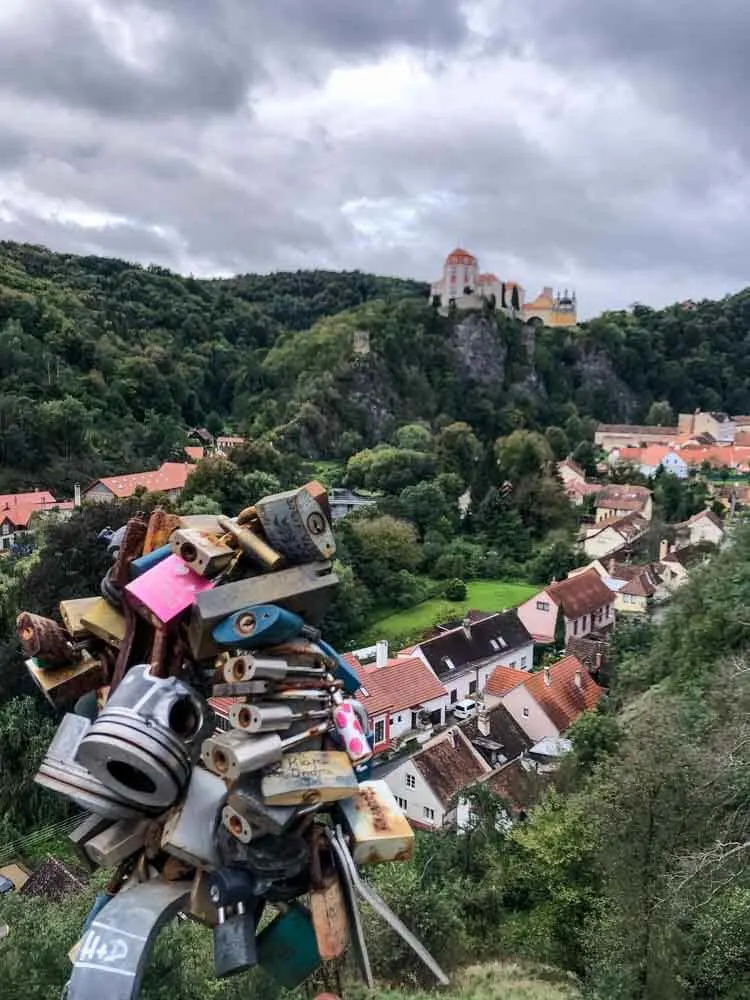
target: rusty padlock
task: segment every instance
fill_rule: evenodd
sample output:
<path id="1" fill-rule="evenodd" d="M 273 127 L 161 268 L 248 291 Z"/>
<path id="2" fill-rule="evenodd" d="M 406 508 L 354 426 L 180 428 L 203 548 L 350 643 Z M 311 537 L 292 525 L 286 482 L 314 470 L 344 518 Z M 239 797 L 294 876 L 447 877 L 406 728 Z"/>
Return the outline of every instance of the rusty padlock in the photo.
<path id="1" fill-rule="evenodd" d="M 330 845 L 320 825 L 313 827 L 311 841 L 311 888 L 309 896 L 311 918 L 321 959 L 325 961 L 337 958 L 345 952 L 348 946 L 350 937 L 349 920 L 341 882 L 332 857 Z"/>

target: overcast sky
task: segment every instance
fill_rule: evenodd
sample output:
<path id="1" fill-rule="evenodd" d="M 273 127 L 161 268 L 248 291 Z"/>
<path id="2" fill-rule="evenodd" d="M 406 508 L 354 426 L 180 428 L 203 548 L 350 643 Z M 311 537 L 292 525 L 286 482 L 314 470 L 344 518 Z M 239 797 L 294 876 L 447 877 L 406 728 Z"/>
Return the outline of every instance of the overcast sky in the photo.
<path id="1" fill-rule="evenodd" d="M 439 275 L 444 257 L 457 243 L 478 254 L 482 268 L 522 283 L 533 296 L 543 284 L 576 288 L 583 315 L 642 301 L 657 306 L 677 299 L 722 296 L 748 284 L 750 119 L 748 113 L 750 2 L 739 0 L 456 0 L 0 0 L 0 237 L 42 243 L 53 249 L 126 257 L 201 275 L 303 268 L 359 269 L 431 280 Z"/>

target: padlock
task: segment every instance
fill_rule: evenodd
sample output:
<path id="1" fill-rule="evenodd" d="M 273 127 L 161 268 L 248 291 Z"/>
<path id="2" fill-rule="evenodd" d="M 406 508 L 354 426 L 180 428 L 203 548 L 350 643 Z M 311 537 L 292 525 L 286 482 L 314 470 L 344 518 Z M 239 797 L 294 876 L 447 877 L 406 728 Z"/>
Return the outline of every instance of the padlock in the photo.
<path id="1" fill-rule="evenodd" d="M 149 823 L 148 819 L 129 819 L 116 822 L 85 843 L 84 849 L 91 861 L 103 868 L 114 867 L 133 855 L 143 848 Z"/>
<path id="2" fill-rule="evenodd" d="M 56 709 L 66 707 L 84 695 L 95 690 L 107 681 L 107 669 L 102 659 L 93 657 L 85 651 L 79 661 L 64 667 L 43 669 L 36 658 L 24 661 L 30 675 L 48 702 Z"/>
<path id="3" fill-rule="evenodd" d="M 231 519 L 222 515 L 218 515 L 217 520 L 221 528 L 232 537 L 245 554 L 261 565 L 266 571 L 271 572 L 280 568 L 284 561 L 283 555 L 274 549 L 262 538 L 251 531 L 241 526 Z"/>
<path id="4" fill-rule="evenodd" d="M 300 616 L 275 605 L 258 605 L 243 609 L 220 623 L 213 629 L 213 639 L 220 645 L 249 650 L 278 644 L 298 636 L 308 639 L 317 640 L 320 636 L 319 630 L 307 625 Z"/>
<path id="5" fill-rule="evenodd" d="M 355 795 L 339 804 L 339 810 L 350 835 L 351 851 L 355 863 L 363 865 L 382 862 L 407 860 L 412 856 L 414 848 L 414 832 L 385 780 L 362 781 Z"/>
<path id="6" fill-rule="evenodd" d="M 358 785 L 348 754 L 336 751 L 301 751 L 285 754 L 277 764 L 262 777 L 261 787 L 265 802 L 274 805 L 308 805 L 333 802 L 350 797 L 356 793 Z"/>
<path id="7" fill-rule="evenodd" d="M 208 883 L 209 875 L 204 869 L 198 868 L 195 873 L 190 895 L 190 904 L 187 916 L 198 922 L 213 928 L 218 922 L 218 911 L 216 905 L 210 900 Z"/>
<path id="8" fill-rule="evenodd" d="M 309 895 L 310 912 L 321 959 L 327 961 L 340 957 L 346 950 L 350 939 L 348 914 L 341 881 L 331 856 L 331 850 L 321 828 L 317 827 L 313 831 L 311 846 L 312 853 L 311 868 L 311 887 Z"/>
<path id="9" fill-rule="evenodd" d="M 238 868 L 251 873 L 257 879 L 258 893 L 271 902 L 286 901 L 308 893 L 310 885 L 310 867 L 311 855 L 308 841 L 298 833 L 287 831 L 283 836 L 267 835 L 251 839 L 247 844 L 232 836 L 222 824 L 217 830 L 217 848 L 225 868 Z"/>
<path id="10" fill-rule="evenodd" d="M 276 705 L 268 703 L 250 704 L 235 703 L 229 709 L 229 722 L 233 727 L 251 734 L 286 731 L 296 723 L 303 722 L 309 723 L 324 718 L 330 718 L 330 712 L 327 708 L 304 711 L 294 711 L 290 705 Z"/>
<path id="11" fill-rule="evenodd" d="M 155 627 L 171 627 L 189 609 L 195 598 L 199 593 L 213 587 L 213 581 L 206 579 L 194 572 L 176 555 L 172 555 L 148 571 L 130 582 L 125 588 L 126 598 L 136 611 Z"/>
<path id="12" fill-rule="evenodd" d="M 263 901 L 257 898 L 257 882 L 251 873 L 237 869 L 221 869 L 211 874 L 208 880 L 209 898 L 217 908 L 218 922 L 213 930 L 215 976 L 222 979 L 247 970 L 257 965 L 256 940 L 256 926 L 263 908 Z"/>
<path id="13" fill-rule="evenodd" d="M 299 564 L 321 559 L 332 560 L 336 551 L 334 536 L 329 522 L 321 506 L 309 491 L 303 487 L 263 498 L 255 504 L 257 516 L 270 543 L 292 564 Z"/>
<path id="14" fill-rule="evenodd" d="M 333 671 L 335 678 L 342 681 L 344 690 L 347 694 L 353 695 L 361 686 L 361 682 L 357 674 L 354 670 L 330 645 L 323 641 L 319 641 L 318 645 L 323 653 L 336 665 Z"/>
<path id="15" fill-rule="evenodd" d="M 284 740 L 275 733 L 252 737 L 240 730 L 218 733 L 204 741 L 201 750 L 201 758 L 208 769 L 231 782 L 237 781 L 241 776 L 274 764 L 281 760 L 285 752 L 312 740 L 319 740 L 329 727 L 326 721 Z"/>
<path id="16" fill-rule="evenodd" d="M 326 681 L 317 682 L 310 680 L 276 682 L 268 680 L 257 680 L 213 685 L 213 697 L 250 697 L 257 698 L 262 696 L 265 701 L 285 702 L 298 700 L 303 701 L 330 701 L 331 688 Z"/>
<path id="17" fill-rule="evenodd" d="M 216 849 L 214 833 L 223 801 L 226 796 L 226 787 L 221 778 L 202 768 L 193 768 L 186 795 L 180 805 L 176 807 L 168 817 L 162 831 L 161 849 L 195 867 L 214 868 L 220 864 Z"/>
<path id="18" fill-rule="evenodd" d="M 101 597 L 93 598 L 93 603 L 85 611 L 82 617 L 82 625 L 93 635 L 114 648 L 119 649 L 126 633 L 126 620 L 122 612 L 112 606 L 108 601 Z"/>
<path id="19" fill-rule="evenodd" d="M 67 632 L 74 640 L 86 637 L 91 632 L 82 620 L 84 615 L 98 604 L 102 599 L 97 597 L 89 597 L 60 601 L 59 606 L 59 612 Z"/>
<path id="20" fill-rule="evenodd" d="M 361 713 L 357 713 L 355 707 L 359 704 L 351 699 L 344 699 L 339 692 L 333 691 L 332 696 L 334 704 L 333 719 L 336 730 L 344 749 L 354 764 L 362 763 L 372 757 L 372 750 L 367 742 L 366 735 L 360 720 Z"/>
<path id="21" fill-rule="evenodd" d="M 291 664 L 284 660 L 267 657 L 258 657 L 248 653 L 241 656 L 231 657 L 224 662 L 223 671 L 225 682 L 234 683 L 243 681 L 266 680 L 282 681 L 287 679 L 318 680 L 323 682 L 326 678 L 326 673 L 324 669 L 310 666 L 298 666 Z"/>
<path id="22" fill-rule="evenodd" d="M 328 608 L 338 581 L 329 564 L 318 562 L 227 583 L 213 590 L 207 589 L 195 596 L 188 632 L 190 647 L 195 660 L 205 659 L 220 650 L 211 633 L 220 622 L 252 605 L 274 604 L 300 615 L 310 626 L 320 623 Z"/>
<path id="23" fill-rule="evenodd" d="M 23 651 L 27 657 L 34 658 L 39 669 L 53 668 L 70 665 L 72 661 L 77 660 L 80 655 L 74 646 L 68 633 L 53 620 L 22 611 L 16 618 L 16 630 Z"/>
<path id="24" fill-rule="evenodd" d="M 288 828 L 299 811 L 293 807 L 271 806 L 264 801 L 261 790 L 259 777 L 256 773 L 243 776 L 230 790 L 222 814 L 222 823 L 231 834 L 243 843 L 249 843 L 252 839 L 269 834 L 278 836 Z"/>
<path id="25" fill-rule="evenodd" d="M 266 926 L 256 938 L 258 964 L 282 986 L 288 989 L 295 989 L 311 976 L 321 965 L 316 937 L 309 911 L 299 903 L 292 903 Z"/>
<path id="26" fill-rule="evenodd" d="M 143 554 L 144 544 L 148 528 L 147 522 L 139 516 L 128 519 L 109 577 L 109 583 L 118 591 L 122 591 L 130 577 L 130 564 L 136 559 Z"/>
<path id="27" fill-rule="evenodd" d="M 130 565 L 129 570 L 131 580 L 142 575 L 153 567 L 166 559 L 173 554 L 171 545 L 166 544 L 145 554 L 132 561 Z"/>
<path id="28" fill-rule="evenodd" d="M 216 576 L 231 562 L 235 555 L 234 550 L 225 545 L 221 544 L 217 538 L 197 529 L 183 528 L 177 528 L 170 537 L 170 545 L 173 553 L 181 558 L 195 572 L 201 576 L 209 578 Z"/>
<path id="29" fill-rule="evenodd" d="M 162 507 L 156 507 L 152 512 L 149 518 L 142 553 L 144 557 L 168 545 L 171 535 L 180 525 L 180 516 L 166 512 Z"/>

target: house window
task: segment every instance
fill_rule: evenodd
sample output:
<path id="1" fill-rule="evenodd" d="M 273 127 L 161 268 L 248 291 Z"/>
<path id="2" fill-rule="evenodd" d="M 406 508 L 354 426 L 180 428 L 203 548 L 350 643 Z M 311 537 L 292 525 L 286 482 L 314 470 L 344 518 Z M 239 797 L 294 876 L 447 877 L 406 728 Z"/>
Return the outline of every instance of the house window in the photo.
<path id="1" fill-rule="evenodd" d="M 455 669 L 455 665 L 451 658 L 446 656 L 447 657 L 443 657 L 443 661 L 450 671 Z"/>
<path id="2" fill-rule="evenodd" d="M 588 616 L 584 615 L 583 617 L 582 624 L 582 631 L 585 632 L 587 628 L 588 620 Z"/>
<path id="3" fill-rule="evenodd" d="M 398 715 L 395 720 L 397 723 L 401 723 L 402 721 L 402 715 Z"/>
<path id="4" fill-rule="evenodd" d="M 6 521 L 2 526 L 2 535 L 6 535 L 10 533 L 10 526 Z"/>
<path id="5" fill-rule="evenodd" d="M 578 620 L 576 619 L 573 623 L 573 634 L 576 635 L 578 634 Z"/>
<path id="6" fill-rule="evenodd" d="M 423 807 L 423 817 L 429 820 L 434 820 L 435 816 L 434 809 L 427 807 Z"/>
<path id="7" fill-rule="evenodd" d="M 498 643 L 496 639 L 491 639 L 490 642 L 491 648 L 495 651 L 499 651 L 500 648 Z"/>
<path id="8" fill-rule="evenodd" d="M 478 681 L 474 680 L 469 683 L 469 687 L 468 692 L 470 695 L 476 693 L 477 689 L 477 682 Z"/>
<path id="9" fill-rule="evenodd" d="M 511 661 L 510 666 L 511 668 L 515 669 L 517 665 L 517 661 L 513 660 L 515 661 Z"/>
<path id="10" fill-rule="evenodd" d="M 450 694 L 450 704 L 454 704 L 457 702 L 458 698 L 458 693 L 457 689 L 453 689 Z"/>
<path id="11" fill-rule="evenodd" d="M 536 609 L 542 611 L 550 611 L 550 605 L 548 601 L 544 601 L 538 600 L 536 603 Z"/>
<path id="12" fill-rule="evenodd" d="M 380 720 L 375 723 L 374 730 L 374 738 L 375 744 L 382 743 L 385 739 L 385 720 Z"/>
<path id="13" fill-rule="evenodd" d="M 529 716 L 529 710 L 528 706 L 524 706 L 522 710 L 523 717 L 528 718 Z"/>
<path id="14" fill-rule="evenodd" d="M 414 774 L 407 774 L 405 779 L 405 783 L 408 788 L 415 788 L 416 784 L 416 780 Z"/>
<path id="15" fill-rule="evenodd" d="M 399 806 L 404 812 L 407 810 L 408 806 L 407 800 L 396 796 L 396 800 Z"/>
<path id="16" fill-rule="evenodd" d="M 522 655 L 520 660 L 521 666 L 522 670 L 527 664 L 527 657 Z"/>

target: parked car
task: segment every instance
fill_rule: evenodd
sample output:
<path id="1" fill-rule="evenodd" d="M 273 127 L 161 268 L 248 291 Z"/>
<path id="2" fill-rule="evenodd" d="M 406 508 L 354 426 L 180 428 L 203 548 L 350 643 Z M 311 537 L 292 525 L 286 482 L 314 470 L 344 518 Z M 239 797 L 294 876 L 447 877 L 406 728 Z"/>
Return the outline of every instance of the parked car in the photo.
<path id="1" fill-rule="evenodd" d="M 473 716 L 477 711 L 477 703 L 472 699 L 465 699 L 456 703 L 453 707 L 453 712 L 455 720 L 464 720 Z"/>
<path id="2" fill-rule="evenodd" d="M 10 892 L 14 891 L 15 887 L 13 882 L 5 876 L 0 875 L 0 897 Z"/>

